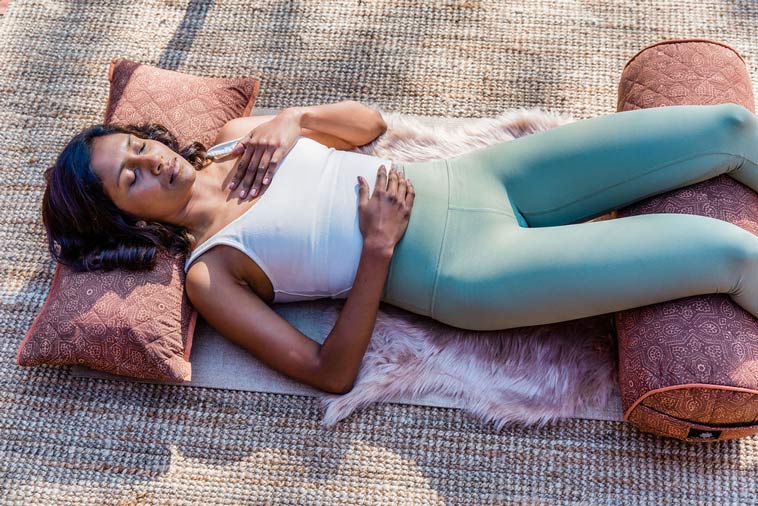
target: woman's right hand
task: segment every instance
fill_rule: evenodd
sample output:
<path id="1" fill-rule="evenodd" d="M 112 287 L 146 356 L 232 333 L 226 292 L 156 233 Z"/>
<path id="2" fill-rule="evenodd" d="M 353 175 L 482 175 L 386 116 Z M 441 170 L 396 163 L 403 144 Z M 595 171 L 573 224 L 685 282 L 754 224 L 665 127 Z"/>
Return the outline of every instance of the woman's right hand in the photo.
<path id="1" fill-rule="evenodd" d="M 391 255 L 394 251 L 395 246 L 403 236 L 408 224 L 415 196 L 415 192 L 411 181 L 405 179 L 404 174 L 399 174 L 393 163 L 388 175 L 384 164 L 377 169 L 377 178 L 373 193 L 369 199 L 369 184 L 359 176 L 359 226 L 364 239 L 364 247 L 376 248 L 381 252 Z"/>

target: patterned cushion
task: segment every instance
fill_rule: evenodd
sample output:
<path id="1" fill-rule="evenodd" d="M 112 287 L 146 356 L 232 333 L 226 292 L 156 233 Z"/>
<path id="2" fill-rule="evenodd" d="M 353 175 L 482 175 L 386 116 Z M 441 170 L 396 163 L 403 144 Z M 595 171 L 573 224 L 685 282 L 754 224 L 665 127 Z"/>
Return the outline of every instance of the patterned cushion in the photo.
<path id="1" fill-rule="evenodd" d="M 162 253 L 155 269 L 146 274 L 116 270 L 109 272 L 75 272 L 66 266 L 58 264 L 47 300 L 19 348 L 17 360 L 20 365 L 50 364 L 54 365 L 79 364 L 115 374 L 171 382 L 179 382 L 191 379 L 191 367 L 188 360 L 198 313 L 184 299 L 183 258 L 173 259 Z"/>
<path id="2" fill-rule="evenodd" d="M 182 146 L 194 141 L 199 141 L 207 146 L 211 144 L 220 128 L 230 119 L 249 115 L 259 91 L 260 81 L 254 78 L 239 78 L 231 79 L 194 76 L 146 65 L 123 59 L 113 59 L 109 70 L 110 92 L 105 114 L 105 122 L 132 124 L 146 122 L 156 122 L 168 127 L 176 136 Z"/>
<path id="3" fill-rule="evenodd" d="M 710 441 L 736 438 L 758 433 L 758 321 L 725 294 L 713 294 L 686 298 L 620 312 L 615 314 L 619 343 L 619 378 L 625 418 L 643 430 L 689 441 Z M 626 64 L 619 86 L 618 110 L 675 105 L 735 102 L 754 111 L 752 87 L 743 61 L 733 48 L 720 43 L 698 39 L 663 41 L 645 48 Z M 655 213 L 688 213 L 722 219 L 758 235 L 758 194 L 727 175 L 718 177 L 650 198 L 619 210 L 618 217 Z"/>
<path id="4" fill-rule="evenodd" d="M 106 372 L 139 378 L 170 382 L 191 380 L 190 351 L 198 313 L 192 307 L 184 289 L 184 256 L 173 258 L 166 253 L 159 253 L 155 269 L 145 272 L 118 271 L 78 273 L 58 263 L 47 300 L 19 347 L 16 361 L 21 365 L 53 364 L 80 364 Z M 111 88 L 105 115 L 105 122 L 159 122 L 174 132 L 183 146 L 195 139 L 210 145 L 222 126 L 231 119 L 250 113 L 261 83 L 255 78 L 223 79 L 192 76 L 116 58 L 110 65 Z"/>
<path id="5" fill-rule="evenodd" d="M 684 39 L 686 40 L 663 41 L 644 48 L 628 61 L 623 71 L 619 86 L 617 110 L 621 111 L 670 105 L 704 105 L 726 103 L 740 104 L 754 112 L 754 95 L 744 61 L 736 51 L 725 44 L 701 39 Z"/>

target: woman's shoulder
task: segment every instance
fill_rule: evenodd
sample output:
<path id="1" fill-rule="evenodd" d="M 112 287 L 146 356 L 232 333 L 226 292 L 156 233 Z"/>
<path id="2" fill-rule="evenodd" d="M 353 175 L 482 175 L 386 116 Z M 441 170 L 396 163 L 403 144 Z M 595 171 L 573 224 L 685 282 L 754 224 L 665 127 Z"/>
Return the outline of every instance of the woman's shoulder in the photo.
<path id="1" fill-rule="evenodd" d="M 265 301 L 272 303 L 274 298 L 273 286 L 265 273 L 251 257 L 235 247 L 224 244 L 217 244 L 203 252 L 194 259 L 187 272 L 187 279 L 212 272 L 226 274 L 225 278 L 243 286 L 247 286 Z"/>

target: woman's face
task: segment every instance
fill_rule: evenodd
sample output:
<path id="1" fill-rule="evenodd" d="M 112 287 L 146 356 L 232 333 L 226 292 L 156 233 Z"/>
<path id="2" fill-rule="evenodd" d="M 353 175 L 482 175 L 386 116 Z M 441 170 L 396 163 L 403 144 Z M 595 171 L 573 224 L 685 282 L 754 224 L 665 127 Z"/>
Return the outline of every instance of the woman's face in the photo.
<path id="1" fill-rule="evenodd" d="M 118 208 L 131 213 L 145 220 L 171 222 L 187 204 L 196 174 L 194 166 L 167 146 L 159 141 L 140 138 L 131 134 L 115 133 L 94 138 L 91 142 L 90 155 L 92 168 L 102 181 L 106 192 Z M 173 172 L 177 174 L 170 180 Z"/>

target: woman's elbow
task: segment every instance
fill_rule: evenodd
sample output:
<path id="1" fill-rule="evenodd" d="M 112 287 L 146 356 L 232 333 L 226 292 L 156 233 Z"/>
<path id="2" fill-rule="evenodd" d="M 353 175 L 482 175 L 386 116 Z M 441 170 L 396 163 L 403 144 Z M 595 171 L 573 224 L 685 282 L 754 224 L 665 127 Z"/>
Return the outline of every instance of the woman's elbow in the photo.
<path id="1" fill-rule="evenodd" d="M 337 395 L 343 395 L 348 393 L 353 389 L 354 385 L 350 383 L 350 385 L 343 387 L 333 392 Z"/>
<path id="2" fill-rule="evenodd" d="M 348 384 L 342 383 L 335 383 L 321 386 L 321 390 L 331 394 L 338 395 L 343 395 L 349 392 L 353 389 L 354 385 L 353 383 Z"/>
<path id="3" fill-rule="evenodd" d="M 365 143 L 367 144 L 373 141 L 379 137 L 386 132 L 387 126 L 381 114 L 377 111 L 373 109 L 373 119 L 370 123 L 370 127 L 367 129 L 366 136 L 369 140 Z"/>
<path id="4" fill-rule="evenodd" d="M 377 127 L 376 128 L 377 133 L 376 137 L 378 137 L 386 132 L 387 128 L 387 125 L 383 117 L 379 111 L 375 110 Z"/>
<path id="5" fill-rule="evenodd" d="M 369 106 L 356 101 L 350 101 L 356 106 L 361 108 L 370 113 L 367 122 L 366 120 L 367 130 L 367 134 L 371 136 L 371 140 L 375 139 L 386 132 L 387 128 L 387 125 L 380 111 Z"/>

